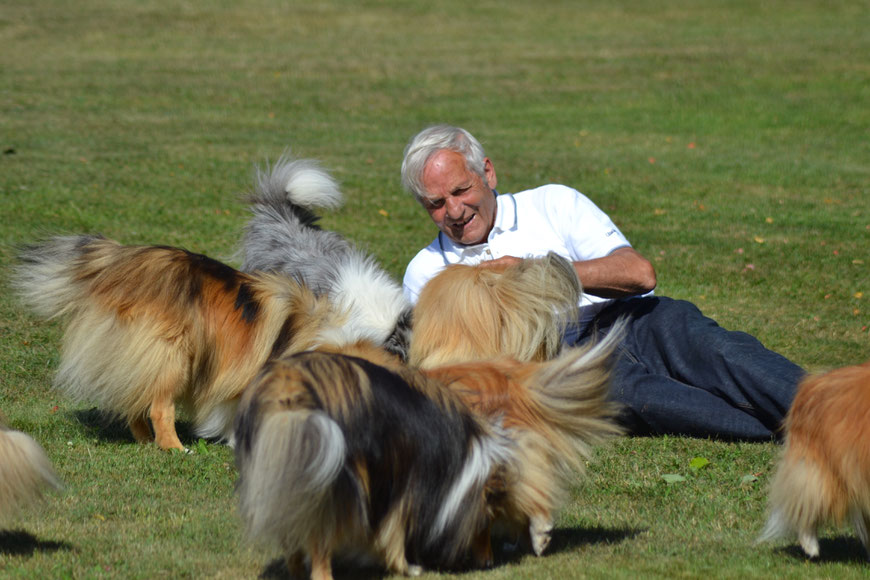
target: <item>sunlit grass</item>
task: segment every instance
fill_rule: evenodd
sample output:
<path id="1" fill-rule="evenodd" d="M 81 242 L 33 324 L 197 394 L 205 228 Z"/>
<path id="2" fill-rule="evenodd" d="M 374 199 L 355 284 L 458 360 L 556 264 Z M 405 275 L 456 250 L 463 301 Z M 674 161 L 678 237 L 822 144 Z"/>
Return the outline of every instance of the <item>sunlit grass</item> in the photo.
<path id="1" fill-rule="evenodd" d="M 727 327 L 745 330 L 813 371 L 858 362 L 868 358 L 870 235 L 870 123 L 869 12 L 861 2 L 545 2 L 290 2 L 198 3 L 180 0 L 68 2 L 36 0 L 0 4 L 0 266 L 4 282 L 17 245 L 57 232 L 99 232 L 123 242 L 178 245 L 230 261 L 248 215 L 238 196 L 248 187 L 254 165 L 275 159 L 289 146 L 297 155 L 319 159 L 341 182 L 348 201 L 322 221 L 372 252 L 397 280 L 411 256 L 434 235 L 430 222 L 398 184 L 402 150 L 410 135 L 432 122 L 460 123 L 481 138 L 497 168 L 500 191 L 515 191 L 553 181 L 573 185 L 605 209 L 659 272 L 659 294 L 691 300 Z M 231 449 L 185 438 L 202 452 L 189 457 L 135 444 L 122 426 L 101 421 L 89 407 L 75 407 L 49 388 L 61 338 L 59 324 L 35 320 L 5 291 L 0 297 L 0 406 L 14 425 L 42 442 L 68 487 L 0 534 L 0 576 L 27 578 L 240 578 L 275 572 L 272 557 L 243 543 L 232 494 L 235 476 Z M 776 446 L 667 438 L 626 438 L 600 451 L 560 517 L 551 549 L 543 558 L 501 551 L 496 569 L 466 574 L 468 578 L 754 578 L 861 577 L 866 572 L 860 547 L 846 530 L 826 530 L 820 563 L 808 563 L 789 545 L 755 546 Z M 690 467 L 697 456 L 710 462 L 699 470 Z"/>

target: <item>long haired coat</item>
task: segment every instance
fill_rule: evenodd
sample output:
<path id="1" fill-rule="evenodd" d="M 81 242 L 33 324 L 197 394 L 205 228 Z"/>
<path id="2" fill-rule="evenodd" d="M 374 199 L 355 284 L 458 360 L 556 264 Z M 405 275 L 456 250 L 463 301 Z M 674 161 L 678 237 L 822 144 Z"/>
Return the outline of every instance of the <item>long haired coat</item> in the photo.
<path id="1" fill-rule="evenodd" d="M 183 448 L 175 430 L 176 402 L 190 405 L 198 435 L 231 439 L 234 410 L 242 391 L 269 356 L 311 348 L 329 334 L 329 340 L 340 343 L 343 317 L 334 313 L 327 302 L 290 278 L 272 274 L 246 274 L 205 256 L 179 249 L 161 246 L 125 246 L 97 236 L 59 236 L 23 249 L 13 282 L 20 296 L 38 314 L 49 318 L 62 317 L 66 324 L 55 385 L 74 400 L 91 402 L 103 410 L 126 419 L 137 441 L 153 439 L 146 418 L 150 417 L 156 443 L 162 448 Z"/>
<path id="2" fill-rule="evenodd" d="M 796 534 L 803 551 L 810 557 L 819 556 L 818 528 L 825 523 L 841 523 L 848 517 L 870 558 L 870 439 L 870 362 L 808 377 L 799 385 L 794 401 L 785 419 L 785 439 L 781 458 L 771 484 L 769 518 L 759 542 Z"/>
<path id="3" fill-rule="evenodd" d="M 319 218 L 314 212 L 315 208 L 335 209 L 342 204 L 343 195 L 334 179 L 313 160 L 295 159 L 285 155 L 269 168 L 257 172 L 253 188 L 247 199 L 253 216 L 247 224 L 242 245 L 243 271 L 271 271 L 290 276 L 308 287 L 318 296 L 327 296 L 339 309 L 347 312 L 346 333 L 353 331 L 356 338 L 374 342 L 405 359 L 410 339 L 410 305 L 404 297 L 401 287 L 369 256 L 336 232 L 324 230 L 317 225 Z"/>
<path id="4" fill-rule="evenodd" d="M 409 360 L 412 364 L 429 367 L 496 356 L 507 356 L 521 361 L 548 360 L 560 352 L 562 335 L 568 321 L 576 317 L 577 306 L 581 295 L 581 286 L 576 273 L 568 261 L 553 252 L 542 258 L 527 259 L 514 266 L 485 267 L 462 265 L 449 265 L 425 285 L 414 308 L 412 339 Z"/>
<path id="5" fill-rule="evenodd" d="M 306 559 L 310 562 L 312 580 L 331 579 L 331 557 L 373 559 L 394 573 L 417 574 L 423 564 L 439 567 L 460 564 L 472 550 L 477 566 L 490 563 L 488 493 L 497 492 L 500 468 L 512 452 L 512 443 L 499 432 L 498 424 L 483 423 L 452 391 L 412 370 L 396 366 L 392 370 L 360 358 L 332 352 L 308 352 L 271 360 L 244 394 L 236 420 L 236 456 L 239 475 L 240 511 L 249 539 L 278 548 L 285 557 L 292 572 L 301 573 Z"/>
<path id="6" fill-rule="evenodd" d="M 601 342 L 578 348 L 567 349 L 554 359 L 541 362 L 522 362 L 505 358 L 470 362 L 425 369 L 425 374 L 444 383 L 478 414 L 493 420 L 500 416 L 517 441 L 515 459 L 504 476 L 505 492 L 495 514 L 502 531 L 513 535 L 528 530 L 528 539 L 535 554 L 540 556 L 549 542 L 555 513 L 564 503 L 570 483 L 583 473 L 594 446 L 623 433 L 615 420 L 620 406 L 608 398 L 613 353 L 623 334 L 623 326 L 617 325 Z"/>
<path id="7" fill-rule="evenodd" d="M 0 413 L 0 523 L 15 514 L 21 507 L 36 502 L 47 489 L 61 489 L 61 483 L 52 465 L 41 446 L 29 436 L 24 433 L 9 428 L 2 413 Z"/>

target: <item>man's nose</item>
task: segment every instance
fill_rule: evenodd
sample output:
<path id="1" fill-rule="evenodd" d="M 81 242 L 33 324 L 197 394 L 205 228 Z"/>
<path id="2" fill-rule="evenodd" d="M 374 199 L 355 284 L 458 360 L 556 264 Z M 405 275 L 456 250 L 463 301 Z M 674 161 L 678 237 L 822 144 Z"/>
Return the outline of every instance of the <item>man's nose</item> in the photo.
<path id="1" fill-rule="evenodd" d="M 447 199 L 446 203 L 447 215 L 450 219 L 459 219 L 463 216 L 464 212 L 464 204 L 457 198 L 451 198 L 453 197 Z"/>

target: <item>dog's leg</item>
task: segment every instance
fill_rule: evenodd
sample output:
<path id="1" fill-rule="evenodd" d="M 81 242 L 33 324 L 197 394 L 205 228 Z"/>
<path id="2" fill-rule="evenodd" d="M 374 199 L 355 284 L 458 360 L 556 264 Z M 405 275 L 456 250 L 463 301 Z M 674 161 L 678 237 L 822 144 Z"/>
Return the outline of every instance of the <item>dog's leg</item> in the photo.
<path id="1" fill-rule="evenodd" d="M 812 529 L 803 530 L 798 533 L 798 537 L 799 543 L 806 555 L 810 558 L 815 558 L 819 556 L 819 545 L 816 531 Z"/>
<path id="2" fill-rule="evenodd" d="M 405 541 L 406 541 L 403 511 L 403 506 L 393 509 L 384 519 L 376 535 L 374 543 L 382 555 L 383 561 L 386 567 L 390 572 L 407 576 L 417 576 L 423 573 L 422 567 L 415 565 L 409 565 L 405 552 Z"/>
<path id="3" fill-rule="evenodd" d="M 870 515 L 859 508 L 853 506 L 851 514 L 853 525 L 858 536 L 864 546 L 867 559 L 870 560 L 870 531 Z"/>
<path id="4" fill-rule="evenodd" d="M 129 420 L 128 425 L 136 441 L 140 443 L 147 443 L 155 440 L 147 420 L 144 416 L 139 416 Z"/>
<path id="5" fill-rule="evenodd" d="M 551 534 L 553 527 L 553 522 L 549 514 L 535 514 L 530 518 L 529 531 L 532 549 L 536 556 L 541 556 L 551 540 Z"/>
<path id="6" fill-rule="evenodd" d="M 186 452 L 186 448 L 181 443 L 177 435 L 175 427 L 175 405 L 170 395 L 162 395 L 152 401 L 150 412 L 151 421 L 154 428 L 155 436 L 155 440 L 158 446 L 163 449 L 179 449 Z"/>
<path id="7" fill-rule="evenodd" d="M 300 551 L 287 556 L 286 561 L 287 568 L 291 578 L 298 580 L 302 580 L 306 575 L 306 569 L 304 555 L 305 554 Z"/>
<path id="8" fill-rule="evenodd" d="M 328 549 L 323 547 L 319 547 L 313 542 L 309 552 L 311 561 L 311 571 L 310 580 L 333 580 L 331 568 L 331 555 Z"/>
<path id="9" fill-rule="evenodd" d="M 491 542 L 491 524 L 487 524 L 477 535 L 472 542 L 471 548 L 473 565 L 479 568 L 492 568 L 494 559 Z"/>

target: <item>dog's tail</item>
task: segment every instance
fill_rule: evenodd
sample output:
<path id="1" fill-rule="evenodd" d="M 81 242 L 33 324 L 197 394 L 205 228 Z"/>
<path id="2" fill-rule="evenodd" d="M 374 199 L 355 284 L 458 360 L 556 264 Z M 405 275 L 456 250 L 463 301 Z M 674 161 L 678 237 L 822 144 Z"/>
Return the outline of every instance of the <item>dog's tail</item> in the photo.
<path id="1" fill-rule="evenodd" d="M 551 430 L 550 443 L 554 445 L 554 456 L 563 470 L 582 470 L 583 460 L 589 458 L 593 447 L 623 432 L 616 421 L 621 406 L 610 397 L 610 380 L 615 352 L 625 333 L 625 325 L 618 321 L 602 340 L 582 347 L 567 349 L 558 357 L 541 365 L 539 369 L 525 381 L 526 388 L 531 392 L 546 428 Z"/>
<path id="2" fill-rule="evenodd" d="M 306 159 L 295 159 L 285 153 L 273 166 L 257 170 L 255 181 L 255 189 L 250 198 L 251 202 L 278 207 L 299 206 L 309 209 L 315 208 L 336 209 L 343 204 L 343 195 L 336 180 L 314 160 Z"/>
<path id="3" fill-rule="evenodd" d="M 246 227 L 241 251 L 244 271 L 262 270 L 278 272 L 294 278 L 318 295 L 328 295 L 337 308 L 347 312 L 347 323 L 328 338 L 336 343 L 351 343 L 361 339 L 371 340 L 383 345 L 405 359 L 410 340 L 408 332 L 410 307 L 400 287 L 375 260 L 336 232 L 321 229 L 317 225 L 319 217 L 313 210 L 317 208 L 335 209 L 343 203 L 343 196 L 336 181 L 314 160 L 296 159 L 284 154 L 273 166 L 258 170 L 252 192 L 248 198 L 253 216 Z"/>
<path id="4" fill-rule="evenodd" d="M 249 405 L 243 404 L 236 418 L 236 460 L 239 471 L 238 493 L 240 514 L 245 526 L 247 537 L 256 543 L 280 547 L 285 553 L 291 554 L 307 548 L 306 543 L 310 537 L 333 538 L 339 530 L 330 530 L 340 518 L 335 512 L 334 485 L 344 465 L 346 443 L 340 426 L 321 411 L 298 408 L 293 409 L 272 407 L 260 416 L 257 407 L 263 407 L 255 400 Z"/>
<path id="5" fill-rule="evenodd" d="M 14 514 L 19 508 L 37 501 L 47 489 L 59 490 L 62 486 L 58 477 L 44 451 L 38 443 L 24 433 L 6 428 L 0 420 L 0 518 L 5 518 Z"/>
<path id="6" fill-rule="evenodd" d="M 95 274 L 95 270 L 83 268 L 85 254 L 91 253 L 97 246 L 105 250 L 114 243 L 99 236 L 85 235 L 57 236 L 40 243 L 26 246 L 19 252 L 19 262 L 13 271 L 11 279 L 12 286 L 23 302 L 37 314 L 45 318 L 53 318 L 71 313 L 82 306 L 82 301 L 86 298 L 83 280 Z M 107 258 L 104 250 L 94 266 L 105 262 Z"/>
<path id="7" fill-rule="evenodd" d="M 319 293 L 329 290 L 329 260 L 345 254 L 353 248 L 346 240 L 336 233 L 319 229 L 317 223 L 320 218 L 313 210 L 318 208 L 335 209 L 343 204 L 343 195 L 336 181 L 315 160 L 295 159 L 285 154 L 273 165 L 257 169 L 252 190 L 246 198 L 253 216 L 246 227 L 240 253 L 243 260 L 242 271 L 278 271 L 294 277 Z M 326 260 L 326 266 L 311 267 Z"/>

